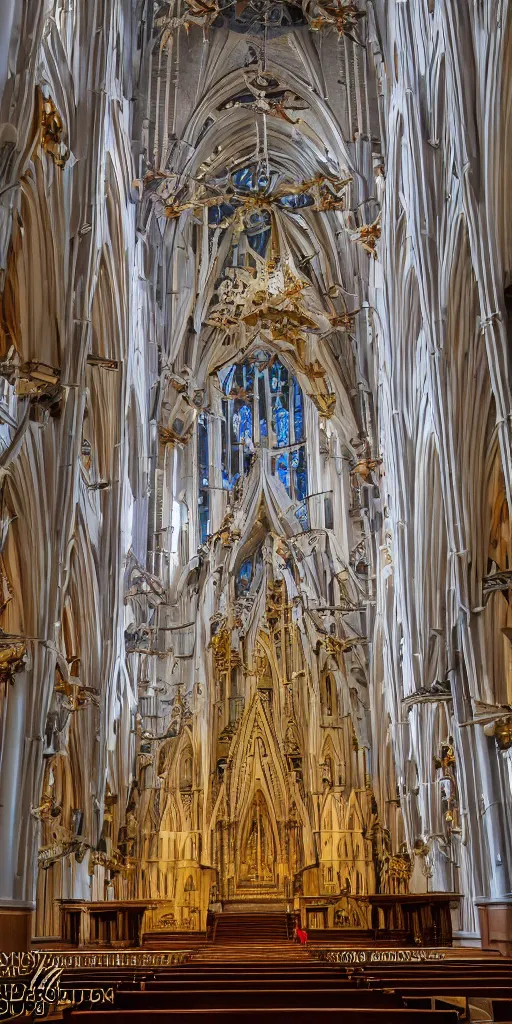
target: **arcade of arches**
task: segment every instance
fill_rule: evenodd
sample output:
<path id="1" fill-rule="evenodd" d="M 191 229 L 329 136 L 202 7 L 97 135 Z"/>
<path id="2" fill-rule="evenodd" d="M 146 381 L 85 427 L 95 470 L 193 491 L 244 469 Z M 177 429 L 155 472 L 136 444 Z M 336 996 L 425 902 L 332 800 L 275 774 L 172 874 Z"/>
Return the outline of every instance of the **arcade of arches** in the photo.
<path id="1" fill-rule="evenodd" d="M 512 45 L 509 1 L 289 0 L 98 0 L 6 0 L 0 43 L 0 711 L 0 922 L 25 913 L 34 938 L 60 937 L 62 901 L 145 901 L 144 929 L 153 933 L 205 932 L 208 908 L 276 903 L 301 914 L 311 929 L 369 929 L 374 895 L 438 892 L 463 894 L 452 914 L 455 942 L 478 945 L 496 910 L 512 944 L 512 622 L 510 388 L 511 219 Z"/>

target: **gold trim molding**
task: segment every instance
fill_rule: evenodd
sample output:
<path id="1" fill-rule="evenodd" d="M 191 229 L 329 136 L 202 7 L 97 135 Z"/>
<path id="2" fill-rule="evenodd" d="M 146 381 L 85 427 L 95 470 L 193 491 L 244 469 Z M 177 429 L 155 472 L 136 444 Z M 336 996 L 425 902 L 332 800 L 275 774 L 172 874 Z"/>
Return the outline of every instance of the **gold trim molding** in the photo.
<path id="1" fill-rule="evenodd" d="M 393 963 L 419 962 L 443 960 L 447 957 L 445 953 L 436 949 L 362 949 L 350 950 L 346 949 L 336 950 L 329 949 L 325 950 L 309 949 L 313 956 L 318 959 L 337 964 Z"/>
<path id="2" fill-rule="evenodd" d="M 36 953 L 14 954 L 0 954 L 0 978 L 7 976 L 11 977 L 15 974 L 5 974 L 8 969 L 6 961 L 13 960 L 12 970 L 16 970 L 17 958 L 28 957 L 34 958 L 41 957 L 47 958 L 47 962 L 65 970 L 80 969 L 94 967 L 129 967 L 140 968 L 165 967 L 187 962 L 193 950 L 146 951 L 128 951 L 124 949 L 103 951 L 85 951 L 81 952 L 67 951 L 58 952 L 41 950 Z"/>

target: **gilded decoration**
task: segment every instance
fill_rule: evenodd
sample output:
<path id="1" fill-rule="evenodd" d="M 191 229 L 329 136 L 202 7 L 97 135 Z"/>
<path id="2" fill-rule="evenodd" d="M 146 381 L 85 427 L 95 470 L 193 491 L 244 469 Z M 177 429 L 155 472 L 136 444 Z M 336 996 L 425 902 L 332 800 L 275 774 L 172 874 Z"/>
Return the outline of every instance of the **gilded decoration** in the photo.
<path id="1" fill-rule="evenodd" d="M 210 643 L 213 653 L 214 662 L 217 672 L 224 672 L 228 670 L 230 662 L 231 650 L 231 632 L 226 625 L 218 626 L 216 631 L 213 635 Z"/>
<path id="2" fill-rule="evenodd" d="M 64 141 L 64 124 L 60 114 L 51 98 L 42 98 L 41 125 L 41 143 L 46 152 L 50 154 L 56 166 L 63 168 L 69 157 L 69 150 Z"/>
<path id="3" fill-rule="evenodd" d="M 85 709 L 90 706 L 99 707 L 99 692 L 97 688 L 83 685 L 78 678 L 71 677 L 65 679 L 59 674 L 58 680 L 55 685 L 55 692 L 62 695 L 61 707 L 68 712 L 74 712 Z"/>
<path id="4" fill-rule="evenodd" d="M 330 393 L 312 392 L 310 396 L 321 416 L 330 419 L 334 414 L 336 406 L 336 393 Z"/>
<path id="5" fill-rule="evenodd" d="M 23 669 L 27 652 L 26 646 L 24 642 L 15 642 L 3 641 L 0 647 L 0 682 L 14 684 L 16 673 Z"/>
<path id="6" fill-rule="evenodd" d="M 440 782 L 440 793 L 442 814 L 444 819 L 447 836 L 460 831 L 459 811 L 459 795 L 457 773 L 457 761 L 452 736 L 448 741 L 442 744 L 439 756 L 434 758 L 434 766 L 438 773 L 438 778 Z"/>
<path id="7" fill-rule="evenodd" d="M 393 893 L 408 893 L 409 889 L 409 884 L 412 873 L 412 862 L 410 856 L 405 855 L 391 857 L 387 865 L 390 885 L 390 891 Z"/>
<path id="8" fill-rule="evenodd" d="M 167 44 L 172 34 L 182 27 L 188 32 L 193 25 L 203 28 L 205 35 L 215 26 L 236 23 L 246 26 L 281 23 L 283 27 L 302 21 L 313 32 L 327 31 L 332 28 L 339 38 L 346 37 L 354 40 L 353 33 L 360 21 L 366 16 L 366 12 L 347 0 L 267 0 L 257 3 L 247 0 L 237 5 L 234 13 L 231 5 L 224 0 L 186 0 L 184 13 L 178 16 L 168 13 L 161 14 L 157 22 L 162 31 L 163 45 Z"/>
<path id="9" fill-rule="evenodd" d="M 497 744 L 500 750 L 505 751 L 509 750 L 512 746 L 512 715 L 507 718 L 499 719 L 495 724 L 495 730 L 494 732 Z"/>
<path id="10" fill-rule="evenodd" d="M 351 240 L 360 243 L 364 250 L 374 259 L 378 259 L 377 248 L 377 243 L 381 235 L 381 231 L 380 218 L 379 218 L 371 224 L 362 226 L 351 236 Z"/>
<path id="11" fill-rule="evenodd" d="M 294 200 L 307 197 L 308 207 L 312 212 L 321 213 L 345 209 L 345 191 L 352 178 L 338 178 L 332 175 L 320 174 L 297 183 L 284 181 L 264 179 L 258 179 L 258 184 L 239 187 L 236 172 L 217 182 L 196 180 L 176 188 L 176 176 L 160 172 L 147 172 L 144 180 L 135 183 L 143 189 L 150 189 L 152 195 L 161 200 L 166 218 L 173 220 L 190 211 L 197 215 L 203 210 L 220 210 L 227 211 L 216 222 L 216 227 L 225 228 L 233 224 L 239 233 L 247 229 L 249 219 L 253 214 L 264 211 L 273 217 L 277 208 L 294 210 Z"/>

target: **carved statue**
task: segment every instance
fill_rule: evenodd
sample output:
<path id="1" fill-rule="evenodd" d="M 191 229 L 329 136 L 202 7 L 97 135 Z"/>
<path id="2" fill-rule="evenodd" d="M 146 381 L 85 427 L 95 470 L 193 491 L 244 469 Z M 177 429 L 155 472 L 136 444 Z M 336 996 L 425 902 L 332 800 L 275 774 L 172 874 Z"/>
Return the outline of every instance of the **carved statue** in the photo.
<path id="1" fill-rule="evenodd" d="M 494 733 L 499 749 L 503 751 L 509 750 L 512 745 L 512 717 L 510 717 L 498 720 L 495 724 L 495 728 Z"/>
<path id="2" fill-rule="evenodd" d="M 64 167 L 69 157 L 69 151 L 63 140 L 64 131 L 64 127 L 62 119 L 52 99 L 47 99 L 43 98 L 42 102 L 41 123 L 41 143 L 43 147 L 52 157 L 57 167 Z"/>
<path id="3" fill-rule="evenodd" d="M 351 235 L 351 240 L 360 243 L 365 250 L 375 259 L 377 259 L 377 251 L 376 244 L 381 235 L 380 216 L 371 224 L 362 226 L 358 231 Z"/>
<path id="4" fill-rule="evenodd" d="M 349 30 L 354 28 L 360 20 L 366 16 L 364 11 L 359 8 L 354 3 L 341 0 L 303 0 L 303 9 L 308 19 L 310 27 L 313 31 L 319 31 L 333 26 L 336 30 L 339 37 L 346 36 L 353 39 Z"/>
<path id="5" fill-rule="evenodd" d="M 213 651 L 214 663 L 218 672 L 222 672 L 227 671 L 230 661 L 230 657 L 231 633 L 227 626 L 224 624 L 218 626 L 210 641 L 210 645 Z"/>

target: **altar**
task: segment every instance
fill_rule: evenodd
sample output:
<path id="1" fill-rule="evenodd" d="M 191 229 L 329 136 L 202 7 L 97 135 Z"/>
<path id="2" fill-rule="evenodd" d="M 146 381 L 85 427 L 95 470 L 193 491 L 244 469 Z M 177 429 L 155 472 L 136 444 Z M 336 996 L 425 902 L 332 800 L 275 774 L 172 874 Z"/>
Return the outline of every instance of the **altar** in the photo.
<path id="1" fill-rule="evenodd" d="M 435 892 L 431 893 L 397 894 L 373 894 L 365 897 L 365 901 L 370 904 L 372 911 L 372 927 L 374 931 L 375 939 L 392 938 L 400 939 L 404 944 L 428 947 L 452 945 L 452 924 L 450 911 L 457 908 L 463 896 L 456 893 Z"/>
<path id="2" fill-rule="evenodd" d="M 63 941 L 77 947 L 97 946 L 102 947 L 141 947 L 144 913 L 154 905 L 148 900 L 112 901 L 67 900 L 59 900 L 61 925 L 61 937 Z"/>

